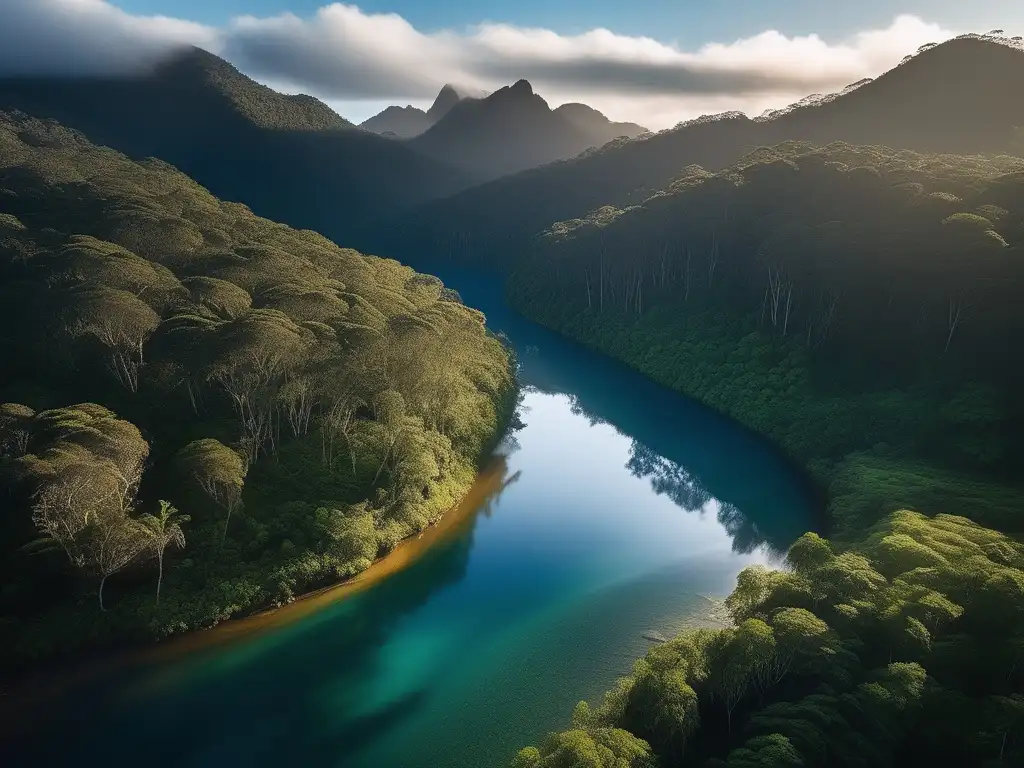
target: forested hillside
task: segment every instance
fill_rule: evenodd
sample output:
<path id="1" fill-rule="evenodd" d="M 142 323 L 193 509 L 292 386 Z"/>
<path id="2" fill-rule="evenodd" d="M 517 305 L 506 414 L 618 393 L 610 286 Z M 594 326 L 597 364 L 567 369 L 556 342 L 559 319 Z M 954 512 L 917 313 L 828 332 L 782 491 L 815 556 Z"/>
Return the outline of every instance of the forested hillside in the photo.
<path id="1" fill-rule="evenodd" d="M 433 522 L 465 492 L 485 451 L 497 438 L 514 400 L 509 354 L 483 327 L 483 317 L 434 279 L 393 262 L 340 248 L 320 235 L 260 219 L 242 204 L 222 202 L 161 160 L 133 161 L 51 121 L 0 112 L 0 356 L 0 469 L 4 514 L 0 520 L 0 640 L 5 668 L 100 641 L 152 638 L 213 623 L 358 572 L 401 539 Z"/>
<path id="2" fill-rule="evenodd" d="M 468 186 L 476 179 L 421 155 L 401 144 L 354 127 L 312 96 L 285 96 L 253 81 L 219 58 L 198 48 L 176 54 L 146 75 L 136 77 L 0 78 L 0 109 L 19 109 L 36 116 L 53 118 L 86 134 L 94 143 L 110 146 L 138 160 L 153 156 L 171 163 L 221 197 L 248 205 L 257 213 L 341 238 L 355 225 Z"/>
<path id="3" fill-rule="evenodd" d="M 520 753 L 519 768 L 584 764 L 646 766 L 657 755 L 659 766 L 855 766 L 1018 765 L 1024 758 L 1024 549 L 1017 538 L 1024 529 L 1024 409 L 1019 399 L 1024 373 L 1018 349 L 1024 326 L 1024 159 L 1007 156 L 934 155 L 839 143 L 821 147 L 795 142 L 758 150 L 718 174 L 692 166 L 669 188 L 632 208 L 603 207 L 590 216 L 553 225 L 517 265 L 508 285 L 511 302 L 531 317 L 618 358 L 770 437 L 808 469 L 828 494 L 832 542 L 807 533 L 790 551 L 790 572 L 744 571 L 729 602 L 736 628 L 689 633 L 656 648 L 595 709 L 580 705 L 571 730 Z"/>
<path id="4" fill-rule="evenodd" d="M 1024 76 L 1024 53 L 1019 42 L 1000 37 L 970 35 L 924 50 L 875 80 L 859 84 L 834 97 L 809 98 L 793 108 L 752 118 L 736 112 L 698 118 L 668 130 L 631 140 L 615 142 L 572 159 L 525 171 L 424 205 L 413 211 L 357 234 L 356 244 L 384 254 L 409 249 L 439 257 L 467 258 L 499 266 L 515 258 L 530 241 L 553 222 L 582 217 L 602 205 L 624 206 L 635 204 L 668 185 L 689 165 L 697 164 L 711 171 L 721 170 L 757 148 L 791 140 L 877 144 L 930 152 L 1023 152 L 1024 104 L 1009 97 Z"/>
<path id="5" fill-rule="evenodd" d="M 560 105 L 552 111 L 591 135 L 596 147 L 602 146 L 606 143 L 620 137 L 634 138 L 649 131 L 641 125 L 630 122 L 618 122 L 609 120 L 603 113 L 585 104 L 572 102 Z"/>

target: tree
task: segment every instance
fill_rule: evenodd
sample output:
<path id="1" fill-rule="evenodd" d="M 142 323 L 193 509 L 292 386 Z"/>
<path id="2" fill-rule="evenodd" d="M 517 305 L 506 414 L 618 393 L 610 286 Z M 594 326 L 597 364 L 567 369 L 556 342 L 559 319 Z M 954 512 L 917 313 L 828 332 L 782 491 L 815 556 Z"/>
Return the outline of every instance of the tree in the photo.
<path id="1" fill-rule="evenodd" d="M 32 418 L 35 414 L 34 410 L 24 405 L 13 403 L 0 404 L 0 455 L 8 455 L 16 457 L 24 455 L 27 451 L 31 435 Z"/>
<path id="2" fill-rule="evenodd" d="M 72 337 L 91 336 L 107 349 L 107 365 L 110 371 L 123 386 L 133 393 L 137 391 L 139 372 L 144 362 L 143 345 L 159 324 L 159 316 L 151 307 L 133 294 L 126 291 L 111 288 L 99 287 L 77 292 L 71 300 L 67 325 Z"/>
<path id="3" fill-rule="evenodd" d="M 742 746 L 730 752 L 725 764 L 726 768 L 802 768 L 805 764 L 800 754 L 793 746 L 789 739 L 780 734 L 774 733 L 769 735 L 759 736 L 751 739 Z"/>
<path id="4" fill-rule="evenodd" d="M 149 448 L 134 424 L 118 419 L 107 408 L 84 402 L 75 406 L 40 412 L 34 416 L 32 426 L 41 443 L 39 454 L 22 458 L 22 465 L 36 486 L 33 496 L 32 520 L 44 540 L 63 549 L 73 566 L 95 572 L 100 578 L 100 599 L 102 608 L 102 589 L 107 578 L 127 565 L 139 554 L 140 532 L 137 524 L 131 517 Z"/>
<path id="5" fill-rule="evenodd" d="M 651 738 L 652 743 L 661 742 L 669 747 L 668 752 L 681 760 L 684 755 L 688 738 L 698 727 L 700 720 L 698 696 L 687 682 L 683 669 L 674 668 L 665 670 L 652 670 L 647 674 L 641 676 L 633 690 L 632 699 L 641 711 L 646 728 L 658 738 Z"/>
<path id="6" fill-rule="evenodd" d="M 85 285 L 100 286 L 127 292 L 160 311 L 185 293 L 183 287 L 168 268 L 160 264 L 148 261 L 112 243 L 103 241 L 90 236 L 75 235 L 61 253 L 61 261 L 66 262 L 73 277 Z"/>
<path id="7" fill-rule="evenodd" d="M 520 751 L 512 763 L 513 768 L 653 768 L 655 761 L 649 745 L 626 731 L 614 728 L 595 728 L 591 729 L 575 729 L 550 735 L 539 749 L 530 747 Z"/>
<path id="8" fill-rule="evenodd" d="M 98 593 L 100 608 L 105 611 L 103 591 L 107 579 L 127 566 L 149 547 L 149 537 L 141 525 L 135 520 L 118 515 L 102 516 L 91 525 L 87 546 L 89 554 L 88 562 L 100 578 Z"/>
<path id="9" fill-rule="evenodd" d="M 0 621 L 0 642 L 13 665 L 32 654 L 75 648 L 98 637 L 137 639 L 202 626 L 222 616 L 248 610 L 366 563 L 386 547 L 419 530 L 465 490 L 481 449 L 498 432 L 512 381 L 511 356 L 485 327 L 482 313 L 464 306 L 436 280 L 392 261 L 340 248 L 324 236 L 261 219 L 242 204 L 222 202 L 170 165 L 153 158 L 137 163 L 52 122 L 6 112 L 0 115 L 0 314 L 3 318 L 0 388 L 33 407 L 0 404 L 0 612 L 18 615 L 19 621 Z M 194 548 L 199 513 L 206 534 L 222 546 L 219 589 L 206 590 L 204 578 L 176 580 L 163 566 L 183 538 Z M 131 606 L 146 598 L 150 554 L 157 567 L 158 620 L 141 610 L 83 620 L 77 607 L 76 580 L 114 612 L 108 579 L 132 592 Z M 190 524 L 151 496 L 176 475 L 197 498 L 189 503 Z M 43 403 L 70 404 L 75 393 L 90 392 L 104 403 L 130 401 L 138 429 L 93 402 L 32 412 Z M 390 389 L 404 404 L 393 419 L 378 408 L 384 426 L 371 415 L 374 394 Z M 147 444 L 140 429 L 161 445 L 159 477 L 149 484 Z M 37 536 L 53 555 L 22 564 L 16 554 Z M 242 524 L 237 519 L 251 492 L 261 508 Z M 325 439 L 325 465 L 312 458 L 319 426 Z M 275 457 L 255 478 L 247 470 L 265 454 Z M 162 598 L 164 572 L 171 578 L 175 600 Z M 322 528 L 312 516 L 320 506 L 331 511 Z M 366 487 L 381 460 L 380 489 Z M 184 446 L 199 436 L 218 440 Z M 229 531 L 238 547 L 224 546 Z"/>
<path id="10" fill-rule="evenodd" d="M 995 726 L 999 741 L 999 762 L 1003 761 L 1008 745 L 1012 748 L 1018 735 L 1024 732 L 1024 694 L 1013 694 L 1009 696 L 993 696 L 990 702 L 990 722 Z"/>
<path id="11" fill-rule="evenodd" d="M 346 574 L 359 572 L 369 566 L 377 554 L 379 545 L 378 538 L 373 517 L 366 504 L 363 503 L 347 510 L 321 508 L 316 511 L 315 516 L 317 525 L 329 542 L 327 549 L 328 553 L 347 566 Z"/>
<path id="12" fill-rule="evenodd" d="M 184 278 L 182 282 L 194 301 L 206 307 L 220 318 L 226 320 L 232 320 L 245 314 L 250 308 L 252 304 L 252 298 L 244 289 L 233 283 L 216 278 L 205 276 Z"/>
<path id="13" fill-rule="evenodd" d="M 722 701 L 726 713 L 727 727 L 731 732 L 733 711 L 754 683 L 763 687 L 776 655 L 776 642 L 771 628 L 759 619 L 747 619 L 736 629 L 722 635 L 723 644 L 717 656 L 714 678 L 714 695 Z"/>
<path id="14" fill-rule="evenodd" d="M 139 516 L 138 521 L 145 535 L 149 537 L 150 545 L 158 560 L 158 582 L 156 592 L 156 604 L 159 605 L 162 582 L 164 553 L 166 548 L 171 545 L 181 548 L 185 546 L 185 537 L 181 525 L 190 521 L 190 516 L 180 514 L 175 506 L 165 500 L 159 500 L 159 512 L 155 515 L 147 513 Z"/>
<path id="15" fill-rule="evenodd" d="M 374 477 L 375 484 L 394 450 L 396 445 L 406 429 L 406 407 L 404 399 L 400 393 L 394 390 L 385 390 L 377 395 L 374 399 L 373 405 L 375 419 L 381 428 L 384 438 L 384 451 L 381 458 L 381 462 Z"/>
<path id="16" fill-rule="evenodd" d="M 336 401 L 325 416 L 324 423 L 329 435 L 328 442 L 332 447 L 334 434 L 340 434 L 344 440 L 350 461 L 353 479 L 357 474 L 356 463 L 357 456 L 352 439 L 352 431 L 357 422 L 355 416 L 359 403 L 351 401 Z M 328 463 L 333 465 L 333 447 L 328 455 L 331 457 Z"/>
<path id="17" fill-rule="evenodd" d="M 812 531 L 801 536 L 792 546 L 788 552 L 786 562 L 797 573 L 808 575 L 833 561 L 835 557 L 830 543 Z"/>
<path id="18" fill-rule="evenodd" d="M 834 655 L 834 647 L 837 643 L 827 624 L 812 613 L 804 609 L 790 607 L 781 610 L 772 617 L 772 628 L 775 641 L 775 651 L 771 660 L 767 684 L 773 685 L 783 679 L 794 667 L 806 660 L 813 660 L 822 655 Z"/>
<path id="19" fill-rule="evenodd" d="M 226 515 L 222 536 L 222 543 L 225 538 L 232 514 L 241 506 L 244 483 L 248 468 L 239 453 L 215 439 L 207 438 L 189 443 L 178 452 L 176 459 L 180 468 L 195 481 L 202 490 L 218 505 L 225 510 Z"/>
<path id="20" fill-rule="evenodd" d="M 88 566 L 87 548 L 85 540 L 88 528 L 107 510 L 116 494 L 116 485 L 109 468 L 80 446 L 57 447 L 46 452 L 37 464 L 30 465 L 32 470 L 44 476 L 33 496 L 32 521 L 44 540 L 63 549 L 72 565 L 80 568 Z"/>
<path id="21" fill-rule="evenodd" d="M 275 409 L 279 404 L 278 393 L 290 373 L 308 354 L 312 333 L 278 310 L 257 308 L 237 319 L 217 327 L 215 343 L 218 353 L 208 372 L 208 379 L 220 385 L 230 398 L 240 422 L 243 443 L 249 463 L 253 462 L 267 443 L 273 451 L 275 437 L 273 420 Z"/>
<path id="22" fill-rule="evenodd" d="M 776 570 L 771 570 L 759 565 L 746 567 L 737 577 L 737 586 L 726 599 L 725 604 L 736 622 L 742 622 L 761 613 L 765 602 L 776 588 L 780 586 L 786 579 L 786 575 Z"/>

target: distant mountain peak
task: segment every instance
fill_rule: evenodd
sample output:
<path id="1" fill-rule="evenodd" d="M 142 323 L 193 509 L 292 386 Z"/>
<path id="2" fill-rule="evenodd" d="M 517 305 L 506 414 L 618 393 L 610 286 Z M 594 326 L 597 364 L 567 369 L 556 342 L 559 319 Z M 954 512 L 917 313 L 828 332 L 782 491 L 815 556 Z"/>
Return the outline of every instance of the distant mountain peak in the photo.
<path id="1" fill-rule="evenodd" d="M 511 85 L 505 86 L 497 90 L 485 98 L 481 100 L 481 104 L 491 105 L 487 108 L 540 108 L 544 111 L 550 110 L 545 100 L 535 92 L 529 81 L 525 79 L 519 79 Z"/>
<path id="2" fill-rule="evenodd" d="M 528 80 L 524 79 L 518 79 L 510 88 L 510 92 L 514 94 L 520 94 L 532 96 L 534 93 L 532 86 Z"/>
<path id="3" fill-rule="evenodd" d="M 454 86 L 450 84 L 445 84 L 441 89 L 426 114 L 429 119 L 431 124 L 435 123 L 443 117 L 463 98 Z"/>
<path id="4" fill-rule="evenodd" d="M 324 130 L 351 129 L 355 127 L 323 102 L 308 94 L 285 94 L 279 93 L 247 76 L 226 60 L 199 47 L 189 46 L 176 49 L 159 61 L 146 76 L 154 83 L 178 92 L 192 90 L 188 98 L 194 101 L 202 94 L 213 94 L 231 104 L 236 112 L 259 127 L 292 130 Z"/>
<path id="5" fill-rule="evenodd" d="M 577 102 L 568 102 L 556 108 L 555 111 L 565 114 L 571 114 L 606 117 L 600 111 L 588 105 Z"/>
<path id="6" fill-rule="evenodd" d="M 594 147 L 600 147 L 621 136 L 634 137 L 646 131 L 642 127 L 629 123 L 615 123 L 593 108 L 579 104 L 553 110 L 527 79 L 520 79 L 483 98 L 465 98 L 442 119 L 427 131 L 412 140 L 412 147 L 443 161 L 482 175 L 488 179 L 575 156 Z"/>
<path id="7" fill-rule="evenodd" d="M 647 132 L 646 128 L 635 123 L 611 121 L 600 111 L 588 105 L 576 102 L 568 102 L 556 108 L 553 112 L 582 130 L 587 131 L 599 139 L 597 146 L 603 145 L 607 141 L 619 136 L 625 136 L 633 138 Z"/>
<path id="8" fill-rule="evenodd" d="M 360 124 L 365 130 L 380 134 L 390 133 L 400 138 L 407 139 L 420 135 L 446 116 L 456 105 L 465 100 L 474 98 L 469 92 L 449 83 L 441 88 L 427 112 L 411 105 L 405 107 L 391 106 Z"/>

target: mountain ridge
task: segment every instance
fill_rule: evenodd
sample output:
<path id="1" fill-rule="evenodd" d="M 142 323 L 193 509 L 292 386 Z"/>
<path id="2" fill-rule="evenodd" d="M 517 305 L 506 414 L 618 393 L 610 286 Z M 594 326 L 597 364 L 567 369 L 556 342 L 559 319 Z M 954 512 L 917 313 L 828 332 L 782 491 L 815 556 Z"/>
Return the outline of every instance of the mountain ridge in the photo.
<path id="1" fill-rule="evenodd" d="M 637 203 L 666 186 L 687 166 L 698 165 L 712 171 L 724 168 L 759 147 L 794 139 L 822 144 L 840 141 L 948 153 L 1008 152 L 1021 140 L 1015 128 L 1024 125 L 1024 103 L 1007 97 L 1024 78 L 1024 45 L 975 35 L 961 37 L 924 50 L 885 73 L 837 95 L 806 100 L 758 119 L 736 112 L 702 116 L 666 130 L 627 140 L 618 140 L 575 157 L 520 172 L 421 206 L 400 222 L 389 222 L 385 230 L 360 232 L 368 248 L 379 249 L 421 247 L 468 253 L 476 248 L 514 253 L 554 221 L 578 218 L 603 205 L 625 206 Z M 448 243 L 454 231 L 459 233 L 455 247 Z"/>
<path id="2" fill-rule="evenodd" d="M 579 109 L 551 109 L 547 101 L 536 92 L 528 80 L 520 79 L 482 99 L 465 99 L 454 105 L 445 116 L 425 132 L 409 140 L 407 144 L 428 156 L 489 178 L 495 178 L 574 156 L 590 148 L 601 146 L 624 130 L 638 135 L 642 128 L 631 124 L 613 123 L 597 110 L 581 105 L 588 113 L 581 119 Z"/>
<path id="3" fill-rule="evenodd" d="M 39 118 L 51 118 L 83 133 L 95 144 L 105 144 L 137 160 L 152 156 L 173 164 L 223 198 L 244 203 L 260 214 L 343 238 L 353 225 L 456 191 L 479 180 L 471 174 L 418 154 L 400 142 L 359 129 L 312 96 L 279 94 L 247 77 L 223 59 L 194 47 L 166 59 L 144 75 L 129 77 L 0 78 L 0 108 L 21 111 Z"/>
<path id="4" fill-rule="evenodd" d="M 474 97 L 461 93 L 453 84 L 445 84 L 438 93 L 430 108 L 425 111 L 411 105 L 403 107 L 395 105 L 390 106 L 359 124 L 360 128 L 370 131 L 379 135 L 390 134 L 397 138 L 408 139 L 423 133 L 446 115 L 459 101 Z"/>

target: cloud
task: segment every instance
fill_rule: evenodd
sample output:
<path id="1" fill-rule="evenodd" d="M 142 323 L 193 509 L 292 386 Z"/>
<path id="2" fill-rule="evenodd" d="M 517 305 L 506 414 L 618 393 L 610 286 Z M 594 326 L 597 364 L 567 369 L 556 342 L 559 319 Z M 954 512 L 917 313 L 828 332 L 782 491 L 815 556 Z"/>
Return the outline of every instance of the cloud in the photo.
<path id="1" fill-rule="evenodd" d="M 251 76 L 291 91 L 307 91 L 332 102 L 428 101 L 445 81 L 489 91 L 525 76 L 552 104 L 584 100 L 616 119 L 631 119 L 658 128 L 701 113 L 734 108 L 754 113 L 796 100 L 809 93 L 834 90 L 892 67 L 921 44 L 947 39 L 955 33 L 911 16 L 900 16 L 886 28 L 860 32 L 840 41 L 826 41 L 817 35 L 791 36 L 770 30 L 748 38 L 687 50 L 649 38 L 621 35 L 599 28 L 576 35 L 562 35 L 549 30 L 487 23 L 456 31 L 421 32 L 397 14 L 368 14 L 353 5 L 328 4 L 306 19 L 290 14 L 269 17 L 239 16 L 218 30 L 183 20 L 130 15 L 104 0 L 7 0 L 0 29 L 0 72 L 115 72 L 141 67 L 175 46 L 190 43 L 218 52 Z"/>
<path id="2" fill-rule="evenodd" d="M 103 0 L 5 0 L 0 11 L 0 74 L 16 75 L 101 74 L 122 74 L 144 69 L 176 47 L 195 44 L 213 50 L 219 46 L 220 32 L 196 23 L 160 16 L 133 16 Z"/>

